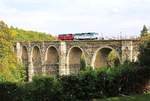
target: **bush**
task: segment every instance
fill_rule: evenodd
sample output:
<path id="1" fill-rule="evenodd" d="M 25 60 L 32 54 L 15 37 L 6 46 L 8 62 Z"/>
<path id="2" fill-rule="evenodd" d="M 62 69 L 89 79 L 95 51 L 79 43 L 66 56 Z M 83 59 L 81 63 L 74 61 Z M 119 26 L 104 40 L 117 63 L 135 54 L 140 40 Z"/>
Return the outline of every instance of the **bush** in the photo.
<path id="1" fill-rule="evenodd" d="M 99 96 L 97 97 L 105 97 L 118 95 L 118 85 L 117 87 L 118 83 L 118 80 L 114 79 L 116 78 L 112 76 L 114 75 L 104 72 L 100 72 L 97 74 L 98 76 L 96 84 L 96 87 L 98 91 Z"/>
<path id="2" fill-rule="evenodd" d="M 38 76 L 34 77 L 32 82 L 24 83 L 25 84 L 5 83 L 0 83 L 0 97 L 1 101 L 82 101 L 88 101 L 94 98 L 100 98 L 116 96 L 121 95 L 126 95 L 138 93 L 142 93 L 144 92 L 144 88 L 147 84 L 150 78 L 150 68 L 148 67 L 142 67 L 135 65 L 131 63 L 127 63 L 129 64 L 124 64 L 120 66 L 112 68 L 104 68 L 96 70 L 90 69 L 92 68 L 88 68 L 84 71 L 81 71 L 78 75 L 74 75 L 60 76 L 56 78 L 49 77 L 45 76 Z"/>
<path id="3" fill-rule="evenodd" d="M 38 77 L 34 77 L 32 82 L 28 84 L 27 84 L 25 88 L 27 89 L 26 98 L 29 101 L 61 101 L 61 88 L 60 84 L 57 79 L 50 77 L 46 77 L 42 76 L 40 77 L 36 76 Z"/>
<path id="4" fill-rule="evenodd" d="M 17 94 L 18 90 L 17 92 L 18 88 L 17 85 L 14 83 L 6 82 L 4 83 L 0 83 L 0 100 L 3 101 L 16 101 L 17 97 L 19 96 Z"/>
<path id="5" fill-rule="evenodd" d="M 98 70 L 97 77 L 96 87 L 98 91 L 97 91 L 100 96 L 98 97 L 107 97 L 121 95 L 127 95 L 135 93 L 142 93 L 144 92 L 144 88 L 145 86 L 148 82 L 150 78 L 150 68 L 146 67 L 142 67 L 132 64 L 134 63 L 128 63 L 130 64 L 125 64 L 118 66 L 120 67 L 110 68 L 105 68 L 101 70 Z"/>
<path id="6" fill-rule="evenodd" d="M 143 66 L 150 66 L 150 61 L 149 63 L 150 57 L 150 41 L 148 40 L 144 41 L 140 46 L 139 51 L 140 51 L 139 58 L 140 64 Z"/>
<path id="7" fill-rule="evenodd" d="M 61 84 L 63 88 L 62 92 L 64 92 L 63 95 L 64 101 L 70 101 L 85 100 L 87 101 L 92 98 L 95 97 L 96 91 L 95 93 L 96 89 L 95 87 L 96 77 L 96 72 L 94 70 L 90 69 L 89 69 L 85 71 L 83 71 L 80 73 L 78 74 L 80 75 L 74 75 L 62 76 L 60 77 L 61 83 Z"/>
<path id="8" fill-rule="evenodd" d="M 80 82 L 79 87 L 80 85 L 81 90 L 80 94 L 77 95 L 79 95 L 78 98 L 86 100 L 88 100 L 94 97 L 97 97 L 95 96 L 97 92 L 96 91 L 97 87 L 96 89 L 96 84 L 97 76 L 96 71 L 95 71 L 91 68 L 88 69 L 87 67 L 87 70 L 84 71 L 79 74 L 79 78 Z"/>
<path id="9" fill-rule="evenodd" d="M 63 88 L 62 90 L 63 94 L 63 101 L 76 101 L 77 97 L 81 92 L 81 87 L 79 86 L 80 82 L 79 78 L 77 77 L 79 76 L 71 75 L 69 76 L 61 76 L 60 78 L 60 82 Z"/>

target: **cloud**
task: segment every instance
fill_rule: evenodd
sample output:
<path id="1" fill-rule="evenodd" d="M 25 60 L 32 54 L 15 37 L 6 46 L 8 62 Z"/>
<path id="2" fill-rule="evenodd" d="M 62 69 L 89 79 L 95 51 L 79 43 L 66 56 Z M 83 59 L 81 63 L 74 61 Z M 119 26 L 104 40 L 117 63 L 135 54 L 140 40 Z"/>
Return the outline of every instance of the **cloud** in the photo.
<path id="1" fill-rule="evenodd" d="M 148 13 L 150 9 L 150 1 L 148 0 L 11 0 L 13 1 L 7 0 L 3 1 L 1 0 L 0 3 L 0 8 L 1 6 L 0 13 L 0 18 L 7 22 L 10 25 L 27 29 L 41 31 L 45 31 L 51 33 L 58 33 L 79 32 L 93 31 L 101 33 L 101 32 L 108 33 L 113 33 L 114 35 L 117 33 L 122 32 L 134 34 L 136 33 L 138 34 L 140 30 L 140 27 L 144 24 L 150 25 L 150 23 L 149 19 L 150 13 Z"/>

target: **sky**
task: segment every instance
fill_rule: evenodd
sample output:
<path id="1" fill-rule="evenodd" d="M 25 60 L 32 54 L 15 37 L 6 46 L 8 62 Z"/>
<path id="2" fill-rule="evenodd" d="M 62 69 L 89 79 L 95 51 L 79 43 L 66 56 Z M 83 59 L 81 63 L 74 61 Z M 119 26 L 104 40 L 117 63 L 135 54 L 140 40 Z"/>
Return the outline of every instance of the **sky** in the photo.
<path id="1" fill-rule="evenodd" d="M 11 25 L 15 27 L 22 28 L 28 30 L 38 31 L 42 32 L 46 32 L 55 35 L 57 34 L 68 33 L 93 32 L 101 33 L 102 35 L 109 36 L 125 35 L 130 36 L 135 36 L 139 35 L 141 30 L 142 30 L 143 25 L 147 25 L 148 28 L 150 28 L 150 0 L 0 0 L 0 20 L 2 20 L 8 24 L 9 26 Z"/>

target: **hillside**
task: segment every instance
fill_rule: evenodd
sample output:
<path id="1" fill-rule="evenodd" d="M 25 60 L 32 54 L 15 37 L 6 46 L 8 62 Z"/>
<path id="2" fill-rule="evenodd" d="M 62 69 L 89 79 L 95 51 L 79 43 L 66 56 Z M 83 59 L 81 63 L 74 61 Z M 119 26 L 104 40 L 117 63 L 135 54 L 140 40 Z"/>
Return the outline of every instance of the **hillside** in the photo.
<path id="1" fill-rule="evenodd" d="M 10 29 L 12 33 L 14 36 L 14 41 L 51 41 L 56 40 L 56 38 L 49 34 L 41 32 L 32 31 L 28 31 L 21 29 L 11 27 Z"/>

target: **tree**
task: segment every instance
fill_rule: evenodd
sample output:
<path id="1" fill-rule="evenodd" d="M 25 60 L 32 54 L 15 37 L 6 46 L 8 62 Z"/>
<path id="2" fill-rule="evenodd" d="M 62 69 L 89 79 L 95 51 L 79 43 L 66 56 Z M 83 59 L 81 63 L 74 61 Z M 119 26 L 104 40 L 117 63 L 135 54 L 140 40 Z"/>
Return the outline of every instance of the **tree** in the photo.
<path id="1" fill-rule="evenodd" d="M 12 42 L 13 44 L 13 35 L 9 29 L 9 27 L 2 21 L 0 21 L 0 80 L 9 81 L 17 82 L 18 81 L 22 80 L 24 78 L 22 72 L 23 74 L 22 70 L 24 69 L 20 68 L 23 66 L 19 65 L 21 64 L 17 62 L 17 58 L 16 58 L 15 54 L 14 54 L 12 49 L 13 45 Z"/>
<path id="2" fill-rule="evenodd" d="M 150 40 L 145 40 L 145 41 L 141 43 L 139 51 L 140 52 L 139 57 L 139 61 L 142 66 L 150 66 Z"/>
<path id="3" fill-rule="evenodd" d="M 14 41 L 50 41 L 55 40 L 57 39 L 49 34 L 41 32 L 31 31 L 27 31 L 22 29 L 16 28 L 15 28 L 11 26 L 10 29 L 12 33 L 12 34 L 14 37 Z"/>
<path id="4" fill-rule="evenodd" d="M 83 55 L 82 53 L 80 60 L 80 68 L 81 70 L 85 70 L 86 67 L 86 63 Z"/>
<path id="5" fill-rule="evenodd" d="M 148 33 L 148 27 L 147 29 L 146 25 L 144 25 L 142 30 L 141 31 L 141 36 L 146 36 Z"/>
<path id="6" fill-rule="evenodd" d="M 108 55 L 107 60 L 108 66 L 112 66 L 110 67 L 115 66 L 119 64 L 119 60 L 117 55 L 115 51 L 116 50 L 112 50 Z"/>
<path id="7" fill-rule="evenodd" d="M 45 33 L 33 31 L 27 31 L 22 29 L 14 28 L 13 26 L 9 27 L 2 21 L 0 21 L 0 81 L 11 81 L 15 82 L 24 80 L 24 74 L 25 70 L 23 65 L 17 61 L 17 58 L 15 54 L 12 49 L 13 49 L 13 42 L 20 41 L 48 41 L 55 40 L 55 38 L 50 35 L 49 35 Z"/>

